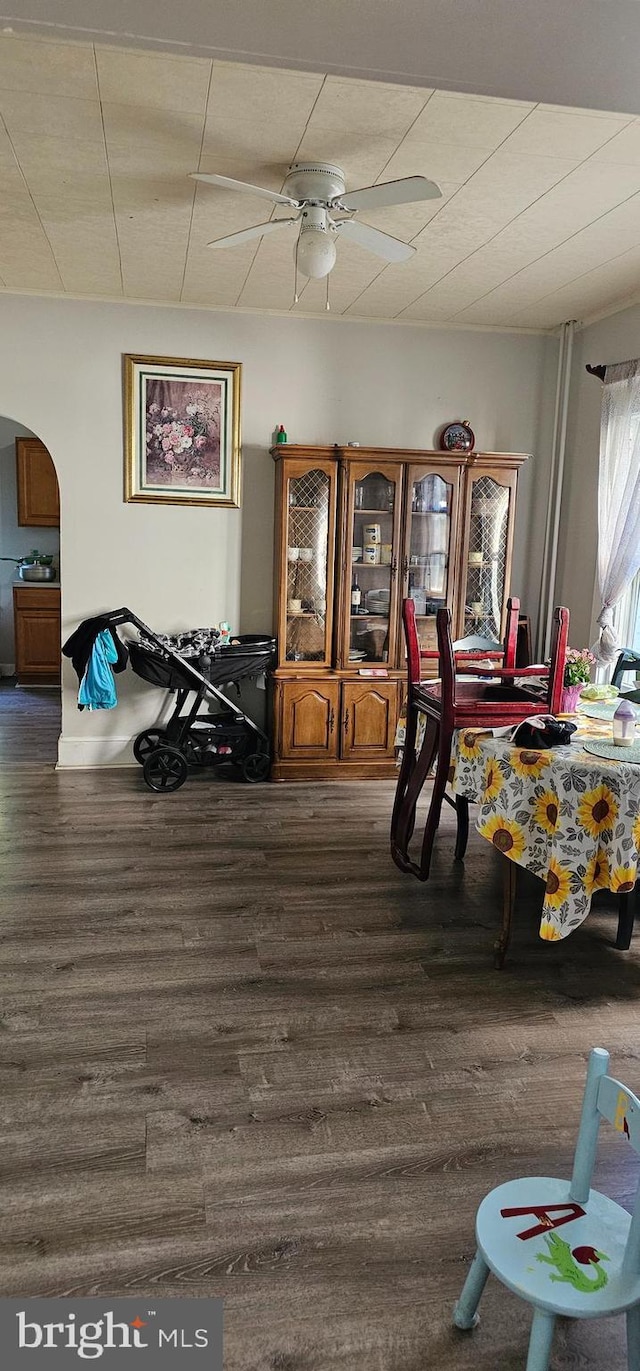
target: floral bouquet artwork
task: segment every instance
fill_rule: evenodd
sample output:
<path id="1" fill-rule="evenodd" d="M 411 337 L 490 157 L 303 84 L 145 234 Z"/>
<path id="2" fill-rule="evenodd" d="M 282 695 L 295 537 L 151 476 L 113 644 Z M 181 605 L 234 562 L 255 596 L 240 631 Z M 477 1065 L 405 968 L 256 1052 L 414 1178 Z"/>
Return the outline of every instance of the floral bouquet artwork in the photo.
<path id="1" fill-rule="evenodd" d="M 565 713 L 574 713 L 576 709 L 578 700 L 584 687 L 590 680 L 592 668 L 595 664 L 596 659 L 588 648 L 578 649 L 569 648 L 566 653 L 561 710 Z"/>
<path id="2" fill-rule="evenodd" d="M 146 398 L 146 473 L 149 483 L 155 485 L 218 489 L 220 481 L 220 448 L 221 388 L 216 382 L 207 387 L 190 387 L 181 382 L 154 380 L 148 383 Z"/>
<path id="3" fill-rule="evenodd" d="M 240 474 L 239 421 L 240 365 L 197 362 L 185 360 L 125 356 L 126 439 L 126 499 L 134 501 L 238 505 Z"/>

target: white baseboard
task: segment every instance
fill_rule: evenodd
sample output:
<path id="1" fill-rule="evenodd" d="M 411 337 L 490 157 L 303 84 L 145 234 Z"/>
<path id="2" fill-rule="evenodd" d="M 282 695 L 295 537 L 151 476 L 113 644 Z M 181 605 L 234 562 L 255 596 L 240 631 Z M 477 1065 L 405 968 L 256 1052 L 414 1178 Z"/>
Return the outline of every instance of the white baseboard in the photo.
<path id="1" fill-rule="evenodd" d="M 58 754 L 57 769 L 71 769 L 105 767 L 122 767 L 137 766 L 132 751 L 132 738 L 112 736 L 101 738 L 72 737 L 67 735 L 60 738 L 58 746 Z"/>

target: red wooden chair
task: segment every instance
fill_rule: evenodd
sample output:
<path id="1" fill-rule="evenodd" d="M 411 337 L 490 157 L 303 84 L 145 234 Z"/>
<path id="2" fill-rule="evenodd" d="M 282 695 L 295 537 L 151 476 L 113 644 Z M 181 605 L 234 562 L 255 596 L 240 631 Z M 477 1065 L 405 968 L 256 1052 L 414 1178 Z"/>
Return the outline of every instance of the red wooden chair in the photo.
<path id="1" fill-rule="evenodd" d="M 403 617 L 407 650 L 408 681 L 406 735 L 391 824 L 391 854 L 398 868 L 423 880 L 428 878 L 434 840 L 439 823 L 443 797 L 456 807 L 458 823 L 455 859 L 463 859 L 468 837 L 468 801 L 461 797 L 451 800 L 446 794 L 454 729 L 489 728 L 515 724 L 535 713 L 557 713 L 561 706 L 570 611 L 558 607 L 554 612 L 550 667 L 514 667 L 519 603 L 515 597 L 509 601 L 502 667 L 485 667 L 473 660 L 473 654 L 456 654 L 451 639 L 451 615 L 449 609 L 438 610 L 437 622 L 440 680 L 423 682 L 420 677 L 421 652 L 417 635 L 413 600 L 403 601 Z M 419 865 L 409 857 L 408 849 L 414 829 L 417 800 L 436 757 L 437 763 Z M 415 756 L 419 716 L 425 716 L 426 728 L 419 756 Z M 515 675 L 520 679 L 530 677 L 539 680 L 539 687 L 515 685 Z M 456 675 L 456 661 L 478 679 L 462 679 Z"/>

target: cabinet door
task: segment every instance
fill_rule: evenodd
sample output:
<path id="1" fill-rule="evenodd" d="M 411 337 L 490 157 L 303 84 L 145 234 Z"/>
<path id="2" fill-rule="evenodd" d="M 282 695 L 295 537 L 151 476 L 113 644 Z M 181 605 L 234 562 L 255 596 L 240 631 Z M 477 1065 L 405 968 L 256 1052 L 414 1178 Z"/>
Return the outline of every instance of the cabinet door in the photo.
<path id="1" fill-rule="evenodd" d="M 32 592 L 16 590 L 14 598 L 16 671 L 19 678 L 60 678 L 61 648 L 60 600 L 58 591 L 44 592 L 36 589 Z"/>
<path id="2" fill-rule="evenodd" d="M 338 681 L 285 681 L 280 683 L 280 718 L 281 757 L 287 759 L 312 759 L 325 760 L 337 757 L 339 686 Z"/>
<path id="3" fill-rule="evenodd" d="M 339 663 L 345 667 L 355 662 L 394 663 L 396 659 L 399 621 L 399 562 L 403 464 L 399 462 L 379 464 L 374 457 L 369 465 L 364 462 L 347 463 L 347 493 L 346 538 L 341 604 L 342 626 Z"/>
<path id="4" fill-rule="evenodd" d="M 43 444 L 38 439 L 18 438 L 16 442 L 18 507 L 18 526 L 59 526 L 60 520 L 58 483 L 52 459 Z"/>
<path id="5" fill-rule="evenodd" d="M 277 633 L 281 664 L 288 660 L 314 667 L 331 664 L 335 542 L 336 464 L 317 462 L 312 465 L 301 459 L 283 460 L 280 475 L 276 568 Z"/>
<path id="6" fill-rule="evenodd" d="M 506 603 L 510 590 L 510 581 L 517 474 L 516 470 L 488 467 L 468 469 L 464 536 L 462 540 L 460 579 L 462 590 L 457 636 L 478 635 L 499 644 L 504 632 Z"/>
<path id="7" fill-rule="evenodd" d="M 436 616 L 438 609 L 447 606 L 454 609 L 456 593 L 456 551 L 458 537 L 461 482 L 461 466 L 411 466 L 409 472 L 405 519 L 404 554 L 402 569 L 403 596 L 414 599 L 418 636 L 422 650 L 437 651 Z M 401 645 L 401 659 L 398 665 L 404 665 L 406 654 L 403 635 Z"/>
<path id="8" fill-rule="evenodd" d="M 395 735 L 398 713 L 398 687 L 396 682 L 363 682 L 343 683 L 342 692 L 341 733 L 341 757 L 346 760 L 356 760 L 379 759 L 393 756 Z"/>

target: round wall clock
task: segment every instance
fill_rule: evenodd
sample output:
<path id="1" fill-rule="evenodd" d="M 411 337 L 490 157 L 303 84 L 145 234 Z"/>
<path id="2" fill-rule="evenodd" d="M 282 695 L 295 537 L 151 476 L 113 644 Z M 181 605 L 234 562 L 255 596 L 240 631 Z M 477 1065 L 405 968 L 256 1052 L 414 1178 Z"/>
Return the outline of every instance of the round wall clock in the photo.
<path id="1" fill-rule="evenodd" d="M 446 425 L 440 436 L 440 449 L 446 451 L 471 451 L 475 445 L 475 436 L 467 420 L 457 420 Z"/>

